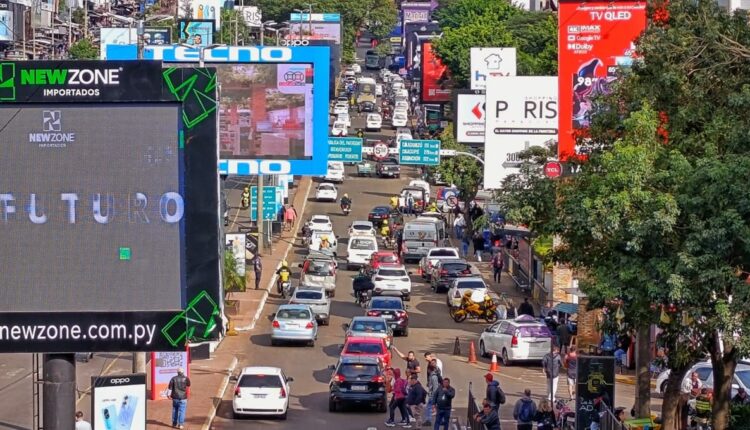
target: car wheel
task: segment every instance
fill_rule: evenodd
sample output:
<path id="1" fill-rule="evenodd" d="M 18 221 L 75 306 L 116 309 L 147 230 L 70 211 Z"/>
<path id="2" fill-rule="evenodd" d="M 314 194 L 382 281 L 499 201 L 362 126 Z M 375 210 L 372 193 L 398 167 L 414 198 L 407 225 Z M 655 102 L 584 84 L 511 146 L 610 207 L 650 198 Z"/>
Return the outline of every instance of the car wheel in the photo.
<path id="1" fill-rule="evenodd" d="M 408 337 L 409 331 L 408 327 L 404 328 L 401 332 L 401 335 L 404 337 Z"/>
<path id="2" fill-rule="evenodd" d="M 666 392 L 667 386 L 667 380 L 666 380 L 661 384 L 660 389 L 660 393 L 663 394 Z"/>
<path id="3" fill-rule="evenodd" d="M 512 363 L 508 356 L 507 350 L 504 348 L 501 355 L 501 359 L 503 364 L 503 366 L 510 366 Z"/>
<path id="4" fill-rule="evenodd" d="M 329 404 L 328 408 L 329 412 L 336 412 L 337 410 L 337 406 L 336 402 L 332 399 L 329 399 Z"/>
<path id="5" fill-rule="evenodd" d="M 278 418 L 280 420 L 286 420 L 287 418 L 288 410 L 289 409 L 285 410 L 283 414 L 279 415 Z"/>
<path id="6" fill-rule="evenodd" d="M 484 342 L 480 340 L 479 347 L 479 353 L 481 357 L 488 357 L 488 354 L 485 348 Z"/>
<path id="7" fill-rule="evenodd" d="M 277 346 L 279 344 L 277 340 L 273 339 L 271 339 L 271 346 Z"/>

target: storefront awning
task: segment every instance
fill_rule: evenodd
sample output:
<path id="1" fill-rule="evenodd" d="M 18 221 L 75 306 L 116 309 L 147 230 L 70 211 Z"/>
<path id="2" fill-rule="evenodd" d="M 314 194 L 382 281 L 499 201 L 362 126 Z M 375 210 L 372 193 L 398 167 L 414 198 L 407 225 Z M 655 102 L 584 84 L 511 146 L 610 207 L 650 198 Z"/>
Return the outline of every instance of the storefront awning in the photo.
<path id="1" fill-rule="evenodd" d="M 570 303 L 557 303 L 559 304 L 555 305 L 553 309 L 560 313 L 570 314 L 574 314 L 578 313 L 578 304 Z"/>

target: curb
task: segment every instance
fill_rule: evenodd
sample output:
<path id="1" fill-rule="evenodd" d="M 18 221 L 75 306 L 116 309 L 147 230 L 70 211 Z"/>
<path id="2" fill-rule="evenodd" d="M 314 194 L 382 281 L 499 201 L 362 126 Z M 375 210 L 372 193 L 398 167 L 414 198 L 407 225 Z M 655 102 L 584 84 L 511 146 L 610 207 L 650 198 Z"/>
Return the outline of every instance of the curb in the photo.
<path id="1" fill-rule="evenodd" d="M 235 328 L 239 332 L 244 332 L 252 330 L 261 316 L 268 298 L 270 294 L 270 290 L 275 286 L 277 275 L 274 274 L 266 287 L 259 305 L 258 309 L 255 314 L 251 323 L 243 327 Z M 310 180 L 308 184 L 304 199 L 299 213 L 304 215 L 304 213 L 312 186 L 312 180 Z M 286 259 L 294 244 L 294 239 L 291 240 L 285 251 L 282 260 Z M 300 223 L 297 223 L 292 233 L 293 233 L 292 238 L 296 237 L 299 230 Z M 281 267 L 281 263 L 279 262 L 274 271 L 275 272 Z"/>
<path id="2" fill-rule="evenodd" d="M 235 356 L 232 360 L 230 365 L 220 387 L 217 391 L 216 398 L 219 400 L 213 402 L 205 421 L 201 428 L 203 430 L 209 430 L 211 426 L 212 422 L 216 415 L 218 407 L 221 403 L 227 387 L 228 387 L 230 378 L 236 367 L 238 363 L 238 360 Z"/>

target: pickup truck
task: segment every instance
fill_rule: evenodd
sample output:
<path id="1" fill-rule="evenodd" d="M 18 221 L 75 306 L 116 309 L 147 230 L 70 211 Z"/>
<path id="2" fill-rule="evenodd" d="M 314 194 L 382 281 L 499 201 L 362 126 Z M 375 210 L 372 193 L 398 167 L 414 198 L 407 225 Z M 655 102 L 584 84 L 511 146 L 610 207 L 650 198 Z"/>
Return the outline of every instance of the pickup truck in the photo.
<path id="1" fill-rule="evenodd" d="M 419 260 L 419 268 L 422 278 L 429 280 L 432 267 L 433 267 L 438 260 L 443 259 L 458 259 L 460 256 L 458 249 L 447 247 L 437 247 L 429 250 L 426 256 Z"/>
<path id="2" fill-rule="evenodd" d="M 376 172 L 379 177 L 385 177 L 400 178 L 400 166 L 396 160 L 391 159 L 387 159 L 378 163 L 376 168 Z"/>

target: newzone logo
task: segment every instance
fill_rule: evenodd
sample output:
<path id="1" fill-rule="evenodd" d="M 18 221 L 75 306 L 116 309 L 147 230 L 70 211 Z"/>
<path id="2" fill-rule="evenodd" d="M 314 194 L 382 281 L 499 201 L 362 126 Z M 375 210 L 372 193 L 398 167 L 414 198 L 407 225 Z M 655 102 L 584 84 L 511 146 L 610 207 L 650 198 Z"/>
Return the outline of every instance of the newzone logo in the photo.
<path id="1" fill-rule="evenodd" d="M 62 113 L 60 110 L 42 110 L 42 132 L 33 132 L 28 135 L 30 143 L 36 143 L 41 148 L 66 148 L 68 143 L 76 142 L 76 134 L 71 132 L 63 132 Z"/>
<path id="2" fill-rule="evenodd" d="M 117 385 L 120 384 L 125 384 L 130 382 L 130 378 L 117 378 L 109 380 L 110 385 L 111 384 Z"/>

